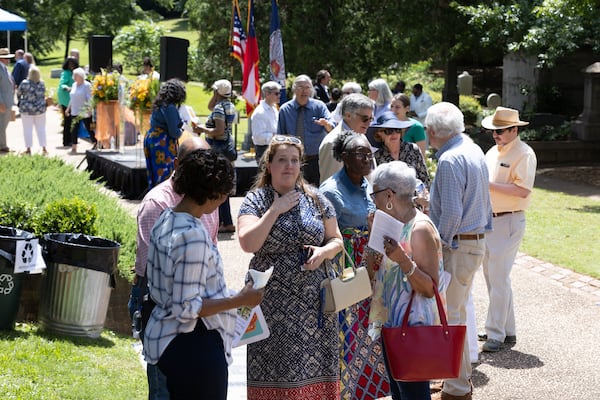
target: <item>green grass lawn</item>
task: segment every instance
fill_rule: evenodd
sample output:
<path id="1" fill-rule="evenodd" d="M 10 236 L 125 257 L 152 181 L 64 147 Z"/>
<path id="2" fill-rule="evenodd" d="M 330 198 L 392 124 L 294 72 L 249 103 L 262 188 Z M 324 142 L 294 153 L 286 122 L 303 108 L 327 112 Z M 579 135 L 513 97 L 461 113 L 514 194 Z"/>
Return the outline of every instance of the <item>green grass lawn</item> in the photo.
<path id="1" fill-rule="evenodd" d="M 28 324 L 17 324 L 15 331 L 0 331 L 0 398 L 5 399 L 31 399 L 60 400 L 69 399 L 142 400 L 147 398 L 147 391 L 146 375 L 136 351 L 133 346 L 136 340 L 118 336 L 109 331 L 104 331 L 99 339 L 91 339 L 52 335 L 39 331 L 36 325 Z"/>
<path id="2" fill-rule="evenodd" d="M 600 278 L 600 245 L 600 201 L 578 196 L 573 196 L 536 188 L 533 193 L 532 202 L 527 212 L 527 224 L 526 233 L 520 250 L 529 255 L 540 259 L 593 277 Z"/>

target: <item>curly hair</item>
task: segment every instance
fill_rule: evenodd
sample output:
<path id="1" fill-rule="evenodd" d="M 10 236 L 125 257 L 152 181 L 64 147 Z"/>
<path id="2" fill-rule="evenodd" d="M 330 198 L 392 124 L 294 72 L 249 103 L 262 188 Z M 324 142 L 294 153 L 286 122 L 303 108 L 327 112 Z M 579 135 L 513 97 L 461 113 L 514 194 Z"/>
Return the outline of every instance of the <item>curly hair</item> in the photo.
<path id="1" fill-rule="evenodd" d="M 334 141 L 333 146 L 333 156 L 337 161 L 342 162 L 343 160 L 343 154 L 349 149 L 354 148 L 353 142 L 360 138 L 364 136 L 363 135 L 351 130 L 346 130 L 341 133 Z"/>
<path id="2" fill-rule="evenodd" d="M 229 194 L 233 187 L 234 177 L 234 168 L 232 163 L 220 153 L 210 149 L 198 149 L 188 154 L 181 159 L 178 166 L 173 175 L 173 186 L 176 193 L 188 196 L 195 200 L 199 204 L 203 204 L 208 200 L 218 199 L 220 196 Z"/>
<path id="3" fill-rule="evenodd" d="M 156 97 L 153 103 L 153 111 L 157 110 L 161 107 L 166 106 L 169 104 L 175 104 L 177 107 L 183 103 L 186 99 L 186 90 L 184 84 L 179 80 L 174 78 L 170 79 L 162 84 Z"/>

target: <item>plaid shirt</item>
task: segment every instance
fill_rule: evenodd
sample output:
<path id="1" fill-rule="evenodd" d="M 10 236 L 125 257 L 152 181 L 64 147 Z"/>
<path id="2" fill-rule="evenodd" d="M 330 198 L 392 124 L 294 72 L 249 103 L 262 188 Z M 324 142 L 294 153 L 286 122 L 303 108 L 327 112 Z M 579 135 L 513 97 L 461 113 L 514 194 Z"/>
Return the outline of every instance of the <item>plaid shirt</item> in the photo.
<path id="1" fill-rule="evenodd" d="M 169 343 L 179 334 L 193 331 L 205 298 L 216 299 L 228 297 L 223 271 L 223 262 L 216 246 L 210 239 L 206 230 L 200 222 L 188 213 L 176 213 L 169 207 L 163 213 L 152 230 L 148 255 L 147 272 L 150 296 L 156 303 L 145 331 L 144 354 L 146 361 L 151 364 L 156 364 Z M 222 337 L 227 361 L 231 363 L 231 349 L 236 317 L 236 309 L 233 309 L 202 318 L 208 330 L 217 330 Z"/>

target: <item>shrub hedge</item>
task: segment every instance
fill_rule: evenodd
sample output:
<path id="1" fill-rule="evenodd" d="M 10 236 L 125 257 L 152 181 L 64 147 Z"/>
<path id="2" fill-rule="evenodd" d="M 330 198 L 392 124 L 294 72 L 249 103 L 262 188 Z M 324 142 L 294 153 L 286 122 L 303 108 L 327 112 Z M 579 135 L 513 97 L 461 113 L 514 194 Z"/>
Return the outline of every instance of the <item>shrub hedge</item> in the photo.
<path id="1" fill-rule="evenodd" d="M 40 235 L 51 232 L 76 230 L 80 233 L 92 234 L 121 243 L 119 266 L 120 275 L 131 280 L 131 270 L 135 260 L 136 220 L 118 205 L 117 199 L 101 192 L 99 184 L 89 179 L 89 173 L 76 170 L 58 158 L 50 158 L 37 155 L 25 157 L 7 155 L 0 158 L 0 191 L 2 195 L 0 206 L 0 224 L 13 226 Z"/>

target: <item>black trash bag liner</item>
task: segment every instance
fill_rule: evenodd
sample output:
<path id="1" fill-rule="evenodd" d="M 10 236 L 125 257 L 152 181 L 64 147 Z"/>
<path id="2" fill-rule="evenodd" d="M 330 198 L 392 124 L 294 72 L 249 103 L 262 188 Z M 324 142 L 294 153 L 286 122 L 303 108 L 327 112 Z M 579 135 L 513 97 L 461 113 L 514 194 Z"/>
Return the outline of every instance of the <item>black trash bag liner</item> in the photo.
<path id="1" fill-rule="evenodd" d="M 112 275 L 118 263 L 118 256 L 120 248 L 120 243 L 99 237 L 75 233 L 50 233 L 43 236 L 43 254 L 45 261 L 70 265 L 89 269 L 106 273 Z"/>
<path id="2" fill-rule="evenodd" d="M 16 241 L 19 240 L 29 239 L 33 239 L 36 237 L 33 233 L 12 227 L 0 226 L 0 257 L 4 258 L 12 264 L 15 262 L 14 257 L 16 249 Z"/>

